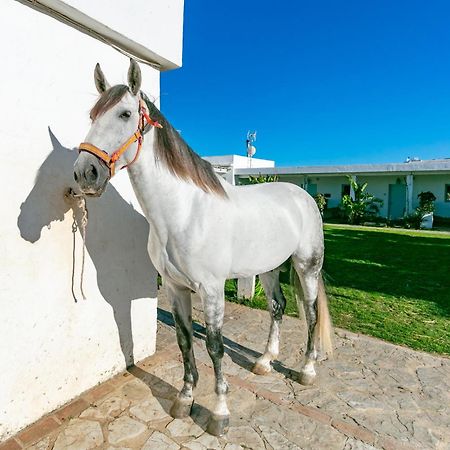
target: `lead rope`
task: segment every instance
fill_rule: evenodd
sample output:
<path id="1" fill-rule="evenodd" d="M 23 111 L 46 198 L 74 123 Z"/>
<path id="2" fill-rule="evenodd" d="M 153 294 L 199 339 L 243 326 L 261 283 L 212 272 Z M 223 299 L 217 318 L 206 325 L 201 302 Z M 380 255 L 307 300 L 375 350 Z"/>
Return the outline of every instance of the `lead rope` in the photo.
<path id="1" fill-rule="evenodd" d="M 75 287 L 75 276 L 76 254 L 76 233 L 79 229 L 83 240 L 81 269 L 80 280 L 80 289 L 83 299 L 86 299 L 83 288 L 85 259 L 86 237 L 86 232 L 88 220 L 88 212 L 85 197 L 79 194 L 76 194 L 70 189 L 66 196 L 69 197 L 76 201 L 76 205 L 82 213 L 80 224 L 79 227 L 76 218 L 76 213 L 73 209 L 73 219 L 72 228 L 73 240 L 72 263 L 71 290 L 75 303 L 79 302 L 75 293 L 74 285 Z"/>

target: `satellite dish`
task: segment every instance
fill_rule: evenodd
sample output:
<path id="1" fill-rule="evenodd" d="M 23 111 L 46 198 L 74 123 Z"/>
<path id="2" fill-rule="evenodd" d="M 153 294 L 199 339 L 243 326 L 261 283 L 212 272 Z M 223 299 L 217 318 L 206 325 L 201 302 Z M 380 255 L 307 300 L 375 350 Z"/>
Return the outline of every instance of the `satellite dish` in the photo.
<path id="1" fill-rule="evenodd" d="M 256 136 L 257 132 L 256 130 L 254 131 L 248 131 L 247 134 L 246 147 L 247 145 L 247 157 L 252 158 L 256 152 L 256 148 L 253 144 L 256 140 Z"/>
<path id="2" fill-rule="evenodd" d="M 247 148 L 247 156 L 249 157 L 253 157 L 256 152 L 256 147 L 252 145 L 248 145 Z"/>

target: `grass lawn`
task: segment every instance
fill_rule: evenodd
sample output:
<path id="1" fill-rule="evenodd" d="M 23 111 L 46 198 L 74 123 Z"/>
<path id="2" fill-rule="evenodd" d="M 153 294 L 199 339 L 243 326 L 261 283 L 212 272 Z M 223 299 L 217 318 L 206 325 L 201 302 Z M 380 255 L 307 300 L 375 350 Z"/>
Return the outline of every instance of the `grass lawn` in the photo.
<path id="1" fill-rule="evenodd" d="M 415 349 L 450 355 L 450 234 L 396 229 L 381 229 L 340 225 L 325 225 L 325 239 L 326 247 L 324 269 L 331 314 L 335 326 L 370 335 L 395 343 L 405 345 Z M 286 314 L 297 315 L 297 309 L 289 284 L 289 273 L 284 273 L 281 278 L 283 290 L 288 300 Z M 266 301 L 260 288 L 254 299 L 246 303 L 250 306 L 265 309 Z M 228 281 L 226 287 L 227 300 L 237 301 L 235 282 Z"/>

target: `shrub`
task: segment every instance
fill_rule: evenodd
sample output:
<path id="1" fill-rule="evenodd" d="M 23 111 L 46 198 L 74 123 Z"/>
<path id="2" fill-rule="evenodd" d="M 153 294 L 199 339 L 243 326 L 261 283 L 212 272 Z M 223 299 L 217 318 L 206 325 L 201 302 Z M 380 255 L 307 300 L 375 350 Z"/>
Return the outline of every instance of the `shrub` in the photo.
<path id="1" fill-rule="evenodd" d="M 359 224 L 365 220 L 373 220 L 379 214 L 379 210 L 384 201 L 367 192 L 366 191 L 368 183 L 358 184 L 351 176 L 347 176 L 349 182 L 354 192 L 354 199 L 349 195 L 344 195 L 341 204 L 341 208 L 349 224 Z"/>
<path id="2" fill-rule="evenodd" d="M 316 202 L 316 203 L 321 214 L 322 216 L 327 204 L 327 198 L 323 195 L 325 194 L 318 193 L 313 197 Z"/>
<path id="3" fill-rule="evenodd" d="M 249 176 L 249 184 L 257 184 L 269 182 L 277 182 L 278 180 L 278 176 L 274 175 L 262 175 L 261 173 L 257 176 Z"/>
<path id="4" fill-rule="evenodd" d="M 418 194 L 419 202 L 419 207 L 415 210 L 420 214 L 422 214 L 422 218 L 425 214 L 428 214 L 434 212 L 435 208 L 434 202 L 436 199 L 435 195 L 430 191 L 425 191 L 427 192 L 422 192 Z"/>
<path id="5" fill-rule="evenodd" d="M 416 229 L 420 229 L 421 222 L 423 216 L 417 210 L 412 213 L 404 216 L 403 221 L 403 227 L 408 229 L 412 228 Z"/>

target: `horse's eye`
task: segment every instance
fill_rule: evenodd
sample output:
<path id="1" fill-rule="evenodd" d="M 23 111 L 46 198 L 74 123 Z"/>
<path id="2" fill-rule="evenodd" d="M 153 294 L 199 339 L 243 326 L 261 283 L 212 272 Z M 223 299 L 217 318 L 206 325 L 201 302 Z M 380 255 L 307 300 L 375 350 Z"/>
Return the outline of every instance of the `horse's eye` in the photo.
<path id="1" fill-rule="evenodd" d="M 131 114 L 131 112 L 129 111 L 125 111 L 120 114 L 120 118 L 125 119 L 126 119 L 130 118 Z"/>

